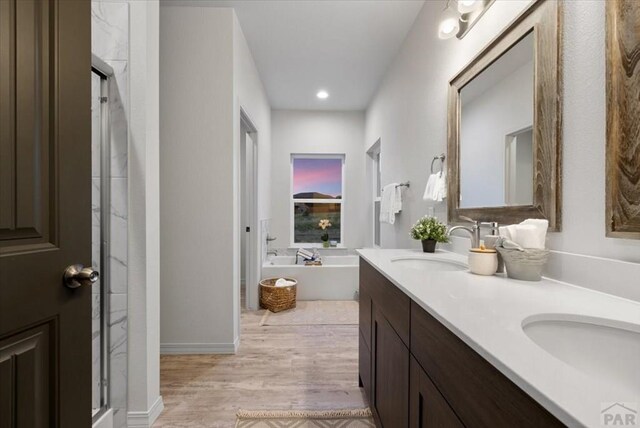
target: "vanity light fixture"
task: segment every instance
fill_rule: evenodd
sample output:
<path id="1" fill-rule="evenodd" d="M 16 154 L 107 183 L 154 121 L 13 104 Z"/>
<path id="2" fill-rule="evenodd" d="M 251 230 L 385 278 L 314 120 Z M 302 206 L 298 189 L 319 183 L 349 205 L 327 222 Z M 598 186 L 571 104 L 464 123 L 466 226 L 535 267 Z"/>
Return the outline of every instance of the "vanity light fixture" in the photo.
<path id="1" fill-rule="evenodd" d="M 441 39 L 448 39 L 454 37 L 459 32 L 460 26 L 460 16 L 458 12 L 451 7 L 449 3 L 448 3 L 447 8 L 443 12 L 441 16 L 441 21 L 440 21 L 438 34 Z"/>
<path id="2" fill-rule="evenodd" d="M 316 93 L 317 98 L 318 98 L 323 100 L 328 98 L 329 97 L 329 93 L 325 90 L 321 90 Z"/>
<path id="3" fill-rule="evenodd" d="M 447 0 L 445 8 L 442 13 L 438 30 L 438 35 L 440 39 L 449 39 L 455 37 L 461 39 L 469 32 L 472 27 L 496 0 Z"/>
<path id="4" fill-rule="evenodd" d="M 473 12 L 481 8 L 483 4 L 481 0 L 458 0 L 457 8 L 460 14 L 465 14 Z"/>

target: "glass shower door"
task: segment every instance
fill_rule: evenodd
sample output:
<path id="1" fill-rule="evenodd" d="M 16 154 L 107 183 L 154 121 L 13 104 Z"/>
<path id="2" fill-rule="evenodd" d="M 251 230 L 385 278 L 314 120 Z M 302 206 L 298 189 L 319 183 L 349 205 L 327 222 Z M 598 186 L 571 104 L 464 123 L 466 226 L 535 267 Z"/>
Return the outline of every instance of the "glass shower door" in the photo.
<path id="1" fill-rule="evenodd" d="M 110 194 L 109 187 L 110 163 L 109 142 L 108 77 L 95 67 L 92 71 L 92 94 L 91 98 L 92 128 L 91 154 L 92 158 L 92 207 L 92 262 L 93 268 L 101 273 L 101 278 L 92 285 L 92 416 L 95 421 L 109 407 L 108 398 L 108 374 L 109 368 L 107 351 L 108 347 L 108 285 L 109 277 L 108 254 L 109 220 Z"/>

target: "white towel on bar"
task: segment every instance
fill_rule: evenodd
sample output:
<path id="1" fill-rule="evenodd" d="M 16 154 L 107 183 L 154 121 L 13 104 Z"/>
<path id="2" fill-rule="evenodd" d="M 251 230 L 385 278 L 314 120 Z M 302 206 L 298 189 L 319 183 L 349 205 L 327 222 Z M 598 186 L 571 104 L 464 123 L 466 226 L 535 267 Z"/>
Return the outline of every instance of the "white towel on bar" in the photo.
<path id="1" fill-rule="evenodd" d="M 440 174 L 434 173 L 429 176 L 425 191 L 423 195 L 423 200 L 428 201 L 434 201 L 434 191 L 436 187 L 438 180 L 438 175 Z"/>
<path id="2" fill-rule="evenodd" d="M 393 211 L 394 215 L 402 211 L 402 192 L 403 186 L 396 184 L 394 187 L 394 192 Z"/>
<path id="3" fill-rule="evenodd" d="M 436 187 L 436 191 L 434 199 L 439 202 L 440 202 L 447 197 L 447 178 L 446 173 L 444 170 L 439 173 Z"/>
<path id="4" fill-rule="evenodd" d="M 383 187 L 381 198 L 380 217 L 380 221 L 390 224 L 395 224 L 395 215 L 401 210 L 402 206 L 400 188 L 397 187 L 398 183 L 392 183 Z"/>
<path id="5" fill-rule="evenodd" d="M 443 170 L 442 172 L 436 173 L 430 175 L 427 183 L 423 197 L 423 200 L 427 201 L 431 201 L 440 202 L 447 196 L 447 189 L 446 174 Z"/>

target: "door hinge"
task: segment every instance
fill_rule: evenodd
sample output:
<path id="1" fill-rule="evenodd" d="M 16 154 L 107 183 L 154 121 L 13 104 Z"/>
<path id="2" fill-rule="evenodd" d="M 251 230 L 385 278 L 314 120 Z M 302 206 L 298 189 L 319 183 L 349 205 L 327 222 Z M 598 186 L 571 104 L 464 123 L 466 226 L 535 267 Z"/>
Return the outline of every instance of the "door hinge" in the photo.
<path id="1" fill-rule="evenodd" d="M 104 96 L 106 97 L 99 97 L 100 104 L 101 103 L 107 103 L 108 101 L 108 97 Z"/>
<path id="2" fill-rule="evenodd" d="M 246 227 L 245 231 L 246 229 L 246 232 L 250 232 L 250 227 Z"/>

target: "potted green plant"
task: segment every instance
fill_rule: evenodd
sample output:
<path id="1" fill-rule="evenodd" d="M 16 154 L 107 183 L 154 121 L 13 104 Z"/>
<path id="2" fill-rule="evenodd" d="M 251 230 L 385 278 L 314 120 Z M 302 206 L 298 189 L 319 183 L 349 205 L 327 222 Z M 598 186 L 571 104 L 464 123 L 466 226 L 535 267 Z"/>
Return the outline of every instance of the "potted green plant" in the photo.
<path id="1" fill-rule="evenodd" d="M 422 242 L 423 251 L 426 252 L 431 253 L 435 252 L 436 244 L 439 243 L 445 243 L 449 241 L 447 234 L 447 228 L 445 224 L 439 221 L 436 217 L 430 216 L 424 216 L 415 223 L 410 232 L 412 239 L 419 240 Z"/>
<path id="2" fill-rule="evenodd" d="M 323 244 L 323 248 L 328 248 L 330 246 L 329 239 L 329 235 L 327 229 L 331 227 L 332 225 L 329 220 L 330 219 L 321 219 L 318 225 L 323 231 L 323 233 L 320 238 Z"/>

